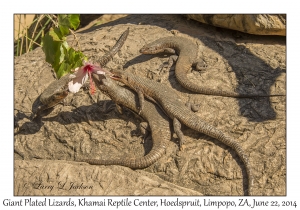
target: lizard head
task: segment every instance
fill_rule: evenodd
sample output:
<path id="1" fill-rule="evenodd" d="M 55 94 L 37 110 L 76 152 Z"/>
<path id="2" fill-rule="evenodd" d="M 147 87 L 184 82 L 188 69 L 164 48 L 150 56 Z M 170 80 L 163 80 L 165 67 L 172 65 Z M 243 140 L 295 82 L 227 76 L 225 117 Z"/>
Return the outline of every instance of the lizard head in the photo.
<path id="1" fill-rule="evenodd" d="M 139 52 L 143 54 L 153 54 L 165 52 L 169 53 L 168 49 L 166 52 L 166 49 L 170 48 L 174 48 L 170 46 L 172 46 L 172 42 L 170 42 L 170 37 L 164 37 L 147 44 L 142 47 Z"/>
<path id="2" fill-rule="evenodd" d="M 128 81 L 129 77 L 128 76 L 124 71 L 114 70 L 112 73 L 112 74 L 111 78 L 115 80 L 119 81 L 126 85 L 128 85 Z"/>
<path id="3" fill-rule="evenodd" d="M 157 44 L 150 43 L 150 44 L 145 45 L 141 48 L 139 52 L 143 54 L 154 54 L 162 52 L 164 52 L 164 48 L 162 48 Z"/>
<path id="4" fill-rule="evenodd" d="M 106 78 L 106 75 L 104 74 L 98 74 L 92 73 L 94 74 L 91 74 L 92 79 L 95 83 L 97 87 L 98 87 L 103 84 L 103 80 L 107 79 Z"/>
<path id="5" fill-rule="evenodd" d="M 110 97 L 109 93 L 108 95 L 109 89 L 110 91 L 112 87 L 113 89 L 117 84 L 114 82 L 113 82 L 111 78 L 106 75 L 102 74 L 92 74 L 92 78 L 95 83 L 97 87 L 97 88 L 101 90 L 101 92 Z"/>

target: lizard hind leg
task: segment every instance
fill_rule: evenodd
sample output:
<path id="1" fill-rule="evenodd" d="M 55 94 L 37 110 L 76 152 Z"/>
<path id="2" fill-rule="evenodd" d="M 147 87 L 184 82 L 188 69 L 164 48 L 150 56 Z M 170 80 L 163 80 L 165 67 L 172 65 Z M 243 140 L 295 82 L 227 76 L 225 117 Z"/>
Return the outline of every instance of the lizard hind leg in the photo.
<path id="1" fill-rule="evenodd" d="M 185 139 L 183 132 L 181 130 L 181 125 L 180 121 L 176 118 L 174 118 L 173 121 L 174 132 L 175 132 L 179 139 L 179 142 L 180 150 L 183 150 L 185 146 L 184 147 Z M 189 99 L 187 103 L 185 104 L 191 111 L 196 112 L 199 110 L 200 106 L 201 105 L 194 103 L 196 102 L 191 102 L 191 97 L 189 97 Z"/>
<path id="2" fill-rule="evenodd" d="M 184 145 L 185 139 L 182 131 L 181 130 L 181 124 L 177 118 L 174 118 L 173 120 L 173 124 L 174 132 L 175 132 L 179 139 L 179 149 L 182 150 L 184 149 Z"/>
<path id="3" fill-rule="evenodd" d="M 200 104 L 199 104 L 194 101 L 195 102 L 191 102 L 191 98 L 189 95 L 189 99 L 185 105 L 186 106 L 191 110 L 194 112 L 198 112 L 200 108 Z"/>
<path id="4" fill-rule="evenodd" d="M 118 112 L 118 113 L 122 115 L 123 113 L 123 109 L 121 105 L 117 104 L 116 103 L 116 108 Z"/>
<path id="5" fill-rule="evenodd" d="M 144 104 L 144 95 L 142 91 L 137 88 L 136 91 L 138 95 L 139 103 L 139 108 L 138 106 L 139 111 L 138 113 L 140 116 L 141 111 L 143 110 Z"/>
<path id="6" fill-rule="evenodd" d="M 144 137 L 143 138 L 141 143 L 144 144 L 146 141 L 151 139 L 151 129 L 149 125 L 149 123 L 144 121 L 145 122 L 142 122 L 140 123 L 138 128 L 139 130 L 140 135 Z"/>
<path id="7" fill-rule="evenodd" d="M 184 148 L 185 138 L 183 132 L 181 130 L 181 125 L 180 121 L 176 118 L 174 118 L 173 121 L 173 125 L 174 131 L 178 137 L 179 138 L 179 142 L 180 150 L 183 150 Z M 185 105 L 194 112 L 197 112 L 199 110 L 199 106 L 201 105 L 193 103 L 191 101 L 191 97 L 189 97 L 189 99 L 187 103 Z"/>
<path id="8" fill-rule="evenodd" d="M 196 68 L 194 69 L 200 72 L 205 72 L 206 71 L 208 66 L 204 60 L 202 58 L 200 61 L 197 61 L 192 65 Z"/>

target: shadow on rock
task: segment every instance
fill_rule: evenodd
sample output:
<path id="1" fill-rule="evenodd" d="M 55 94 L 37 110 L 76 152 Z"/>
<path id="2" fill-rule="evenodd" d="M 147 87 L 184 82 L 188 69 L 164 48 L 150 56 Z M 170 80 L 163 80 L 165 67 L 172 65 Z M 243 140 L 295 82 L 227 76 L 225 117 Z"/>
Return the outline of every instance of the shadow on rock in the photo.
<path id="1" fill-rule="evenodd" d="M 39 131 L 42 126 L 43 126 L 45 121 L 57 122 L 62 125 L 68 125 L 74 123 L 78 123 L 87 122 L 90 124 L 94 122 L 102 121 L 112 119 L 122 119 L 126 121 L 130 121 L 136 123 L 142 119 L 141 117 L 125 107 L 122 114 L 119 113 L 116 108 L 116 104 L 111 100 L 103 100 L 97 103 L 87 106 L 81 106 L 71 111 L 72 112 L 66 111 L 61 111 L 58 115 L 50 117 L 44 117 L 52 112 L 56 108 L 50 108 L 43 111 L 40 116 L 38 116 L 31 121 L 25 123 L 21 126 L 16 134 L 33 134 Z M 16 119 L 20 119 L 20 115 L 14 118 Z"/>
<path id="2" fill-rule="evenodd" d="M 270 87 L 274 84 L 276 80 L 284 71 L 279 68 L 274 69 L 267 64 L 262 60 L 256 56 L 251 53 L 247 48 L 243 46 L 239 46 L 232 42 L 226 41 L 216 41 L 208 37 L 198 37 L 206 46 L 212 49 L 217 52 L 226 59 L 234 72 L 236 76 L 238 84 L 236 90 L 239 94 L 243 94 L 245 95 L 250 94 L 271 95 L 270 91 Z M 276 118 L 276 113 L 271 106 L 270 97 L 254 97 L 250 98 L 236 98 L 239 102 L 240 110 L 241 115 L 248 118 L 251 121 L 259 122 Z M 283 93 L 275 93 L 278 94 L 285 94 Z M 286 97 L 284 96 L 277 96 L 280 97 Z"/>

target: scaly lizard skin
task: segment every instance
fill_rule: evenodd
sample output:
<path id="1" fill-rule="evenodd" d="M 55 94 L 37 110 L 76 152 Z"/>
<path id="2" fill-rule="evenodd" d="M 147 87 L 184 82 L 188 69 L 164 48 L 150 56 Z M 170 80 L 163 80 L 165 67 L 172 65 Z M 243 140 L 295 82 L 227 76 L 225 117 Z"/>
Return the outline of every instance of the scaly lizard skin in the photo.
<path id="1" fill-rule="evenodd" d="M 194 92 L 206 95 L 212 95 L 219 96 L 240 98 L 257 97 L 283 96 L 286 96 L 281 94 L 272 95 L 250 94 L 240 94 L 235 92 L 220 90 L 216 90 L 206 87 L 202 87 L 197 84 L 193 83 L 188 79 L 187 74 L 190 70 L 192 66 L 196 66 L 196 69 L 201 69 L 200 63 L 196 61 L 198 48 L 191 40 L 181 37 L 164 37 L 146 45 L 140 49 L 140 53 L 145 54 L 154 54 L 162 52 L 167 52 L 175 54 L 175 52 L 178 56 L 177 62 L 175 68 L 175 74 L 178 81 L 185 88 Z"/>
<path id="2" fill-rule="evenodd" d="M 180 129 L 180 123 L 184 124 L 190 128 L 207 135 L 217 139 L 228 146 L 234 149 L 245 165 L 248 177 L 248 194 L 251 195 L 252 193 L 252 183 L 253 181 L 252 174 L 248 158 L 244 151 L 237 141 L 226 135 L 220 130 L 216 128 L 204 121 L 187 107 L 185 105 L 175 91 L 167 86 L 161 83 L 156 82 L 151 80 L 139 77 L 128 72 L 113 70 L 112 73 L 112 78 L 123 83 L 129 87 L 137 92 L 140 97 L 144 96 L 160 105 L 165 112 L 173 121 L 174 129 L 179 138 L 181 142 L 180 145 L 184 144 L 183 143 L 183 135 Z M 143 101 L 140 101 L 140 110 L 143 110 Z"/>
<path id="3" fill-rule="evenodd" d="M 81 161 L 86 162 L 90 164 L 97 165 L 120 165 L 132 168 L 145 168 L 151 165 L 159 159 L 165 152 L 166 147 L 168 142 L 171 138 L 170 123 L 167 117 L 159 107 L 151 102 L 145 101 L 144 108 L 140 114 L 144 119 L 148 121 L 152 134 L 153 145 L 152 149 L 146 156 L 138 158 L 128 158 L 126 157 L 118 159 L 106 159 L 101 160 L 95 159 L 82 159 L 76 161 Z M 138 98 L 137 94 L 125 88 L 120 86 L 114 81 L 110 78 L 103 75 L 92 74 L 93 79 L 99 89 L 113 100 L 117 104 L 122 105 L 132 110 L 137 113 L 140 111 L 137 108 Z"/>
<path id="4" fill-rule="evenodd" d="M 32 119 L 39 115 L 44 110 L 52 107 L 56 105 L 61 102 L 64 98 L 66 98 L 69 92 L 68 87 L 68 83 L 71 81 L 70 74 L 66 74 L 58 80 L 52 82 L 43 92 L 40 96 L 40 100 L 41 104 L 38 108 L 36 112 L 33 113 L 32 118 Z M 112 49 L 103 55 L 98 61 L 101 67 L 104 67 L 113 57 L 119 50 L 122 47 L 126 40 L 129 33 L 129 27 L 120 37 L 116 43 L 112 48 Z"/>

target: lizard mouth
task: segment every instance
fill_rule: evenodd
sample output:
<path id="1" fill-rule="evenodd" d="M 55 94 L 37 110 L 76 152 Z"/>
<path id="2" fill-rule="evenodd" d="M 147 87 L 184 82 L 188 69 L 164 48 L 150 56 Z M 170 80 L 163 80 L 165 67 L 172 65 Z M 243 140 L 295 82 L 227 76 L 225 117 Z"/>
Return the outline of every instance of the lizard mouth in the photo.
<path id="1" fill-rule="evenodd" d="M 110 79 L 111 78 L 115 80 L 120 81 L 121 79 L 121 77 L 115 74 L 111 74 L 113 75 L 110 75 Z"/>

